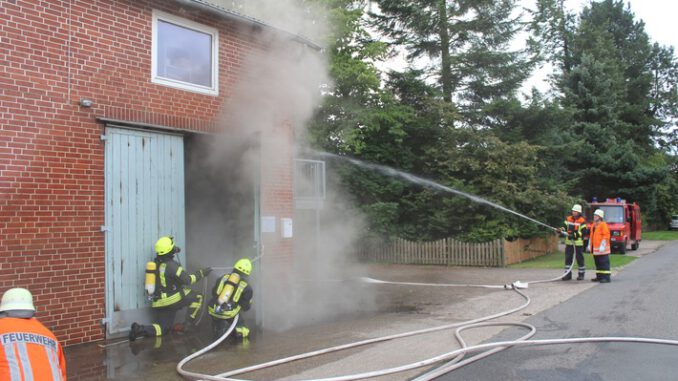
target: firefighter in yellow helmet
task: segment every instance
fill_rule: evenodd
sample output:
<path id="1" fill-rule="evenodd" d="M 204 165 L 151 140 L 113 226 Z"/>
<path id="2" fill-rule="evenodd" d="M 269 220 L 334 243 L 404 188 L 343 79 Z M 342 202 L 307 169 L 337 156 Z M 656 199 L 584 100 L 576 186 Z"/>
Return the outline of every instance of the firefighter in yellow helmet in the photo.
<path id="1" fill-rule="evenodd" d="M 234 266 L 233 270 L 230 274 L 226 274 L 219 278 L 212 291 L 212 297 L 208 305 L 208 312 L 212 319 L 212 324 L 213 334 L 217 337 L 221 336 L 232 323 L 233 319 L 242 311 L 246 311 L 250 309 L 253 295 L 253 289 L 248 283 L 248 277 L 251 273 L 252 269 L 252 263 L 248 258 L 244 258 L 237 261 Z M 241 338 L 247 338 L 249 334 L 249 330 L 245 325 L 242 316 L 240 316 L 235 330 L 235 336 Z"/>
<path id="2" fill-rule="evenodd" d="M 169 236 L 163 236 L 156 241 L 155 248 L 156 256 L 154 260 L 156 266 L 151 266 L 154 268 L 155 282 L 154 292 L 149 296 L 151 300 L 151 306 L 156 313 L 155 321 L 150 325 L 141 325 L 134 322 L 131 327 L 128 338 L 132 341 L 141 336 L 150 337 L 161 336 L 168 333 L 173 326 L 176 313 L 184 307 L 188 307 L 187 323 L 194 326 L 203 301 L 203 295 L 192 291 L 190 286 L 194 284 L 209 274 L 212 270 L 208 268 L 202 269 L 193 274 L 188 274 L 175 259 L 175 254 L 179 253 L 181 249 L 175 245 L 173 237 Z"/>

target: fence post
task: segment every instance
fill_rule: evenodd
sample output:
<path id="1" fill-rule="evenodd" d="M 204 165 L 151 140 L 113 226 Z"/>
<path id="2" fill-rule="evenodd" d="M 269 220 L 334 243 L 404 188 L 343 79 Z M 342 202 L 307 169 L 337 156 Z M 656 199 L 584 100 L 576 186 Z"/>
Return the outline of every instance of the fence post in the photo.
<path id="1" fill-rule="evenodd" d="M 453 243 L 453 239 L 451 238 L 447 238 L 445 239 L 445 243 L 446 249 L 445 247 L 446 256 L 446 260 L 447 266 L 451 266 L 452 264 L 452 260 L 453 246 L 452 248 Z"/>
<path id="2" fill-rule="evenodd" d="M 461 263 L 461 246 L 460 241 L 456 240 L 454 240 L 454 264 L 455 266 L 459 266 Z"/>
<path id="3" fill-rule="evenodd" d="M 466 266 L 468 265 L 468 242 L 463 242 L 463 254 L 464 252 L 463 261 L 463 265 Z"/>
<path id="4" fill-rule="evenodd" d="M 424 264 L 430 264 L 429 261 L 429 252 L 430 242 L 424 242 L 423 249 L 423 254 Z"/>
<path id="5" fill-rule="evenodd" d="M 453 242 L 452 238 L 446 238 L 445 241 L 445 254 L 446 258 L 445 258 L 447 266 L 451 266 L 452 260 L 452 247 L 451 247 Z"/>
<path id="6" fill-rule="evenodd" d="M 441 265 L 446 265 L 445 252 L 445 241 L 446 240 L 442 239 L 438 241 L 438 263 Z"/>

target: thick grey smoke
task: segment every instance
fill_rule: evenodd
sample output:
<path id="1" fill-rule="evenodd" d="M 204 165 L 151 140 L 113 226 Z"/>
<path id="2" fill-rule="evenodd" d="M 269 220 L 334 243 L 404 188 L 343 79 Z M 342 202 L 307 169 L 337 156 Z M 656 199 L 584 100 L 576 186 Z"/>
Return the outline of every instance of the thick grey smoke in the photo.
<path id="1" fill-rule="evenodd" d="M 263 49 L 253 51 L 243 60 L 237 83 L 229 92 L 220 120 L 222 132 L 219 137 L 197 137 L 186 144 L 191 147 L 187 160 L 187 225 L 190 266 L 229 267 L 240 257 L 256 257 L 255 234 L 253 227 L 257 212 L 254 208 L 260 166 L 267 160 L 289 157 L 290 143 L 284 125 L 292 125 L 295 132 L 295 152 L 304 152 L 307 123 L 321 101 L 321 89 L 330 86 L 327 61 L 322 52 L 290 38 L 289 34 L 264 29 L 252 31 L 252 37 Z M 280 330 L 333 318 L 371 305 L 371 298 L 362 291 L 358 280 L 362 274 L 353 262 L 353 247 L 363 222 L 332 188 L 328 190 L 322 209 L 294 209 L 294 254 L 291 259 L 275 260 L 276 254 L 265 250 L 264 258 L 254 266 L 262 266 L 260 279 L 252 279 L 255 290 L 255 299 L 259 298 L 257 316 L 263 317 L 264 329 Z M 301 34 L 317 44 L 325 41 L 331 26 L 324 24 L 326 19 L 319 8 L 312 8 L 302 1 L 258 1 L 236 2 L 224 1 L 222 5 L 295 34 Z M 208 293 L 217 276 L 228 271 L 220 268 L 209 280 Z M 300 175 L 294 180 L 302 186 L 313 180 Z M 250 313 L 244 316 L 250 323 L 254 320 Z M 261 141 L 266 141 L 265 152 L 261 150 Z"/>

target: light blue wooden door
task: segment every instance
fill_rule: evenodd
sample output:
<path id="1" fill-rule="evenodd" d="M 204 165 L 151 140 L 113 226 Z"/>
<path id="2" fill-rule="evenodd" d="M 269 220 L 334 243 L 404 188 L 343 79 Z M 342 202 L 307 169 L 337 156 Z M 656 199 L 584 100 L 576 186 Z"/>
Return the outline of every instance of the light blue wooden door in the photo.
<path id="1" fill-rule="evenodd" d="M 144 272 L 146 263 L 154 258 L 154 243 L 162 235 L 173 235 L 178 246 L 184 247 L 185 240 L 184 159 L 183 137 L 178 135 L 112 127 L 106 127 L 105 148 L 105 197 L 106 287 L 106 315 L 107 331 L 109 335 L 126 331 L 134 320 L 148 322 L 150 306 L 144 295 Z M 183 262 L 183 252 L 178 258 Z"/>

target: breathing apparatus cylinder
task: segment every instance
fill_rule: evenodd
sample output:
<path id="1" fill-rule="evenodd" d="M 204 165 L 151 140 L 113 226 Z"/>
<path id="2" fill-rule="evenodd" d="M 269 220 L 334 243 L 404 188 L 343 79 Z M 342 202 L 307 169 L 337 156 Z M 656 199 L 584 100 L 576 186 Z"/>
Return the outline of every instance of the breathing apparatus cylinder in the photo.
<path id="1" fill-rule="evenodd" d="M 234 291 L 240 280 L 239 274 L 235 272 L 230 274 L 224 287 L 218 298 L 218 304 L 221 305 L 230 301 L 232 295 Z"/>
<path id="2" fill-rule="evenodd" d="M 153 261 L 151 261 L 146 264 L 145 284 L 145 288 L 147 295 L 149 299 L 153 296 L 155 292 L 157 264 Z"/>

